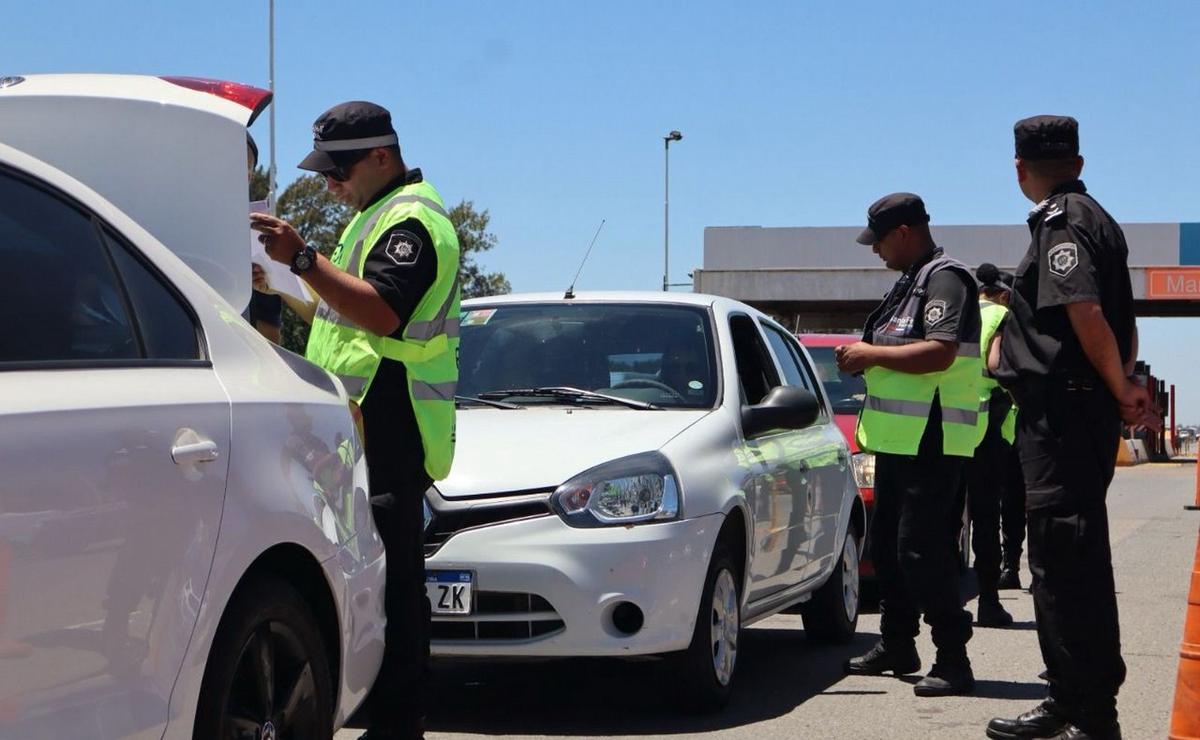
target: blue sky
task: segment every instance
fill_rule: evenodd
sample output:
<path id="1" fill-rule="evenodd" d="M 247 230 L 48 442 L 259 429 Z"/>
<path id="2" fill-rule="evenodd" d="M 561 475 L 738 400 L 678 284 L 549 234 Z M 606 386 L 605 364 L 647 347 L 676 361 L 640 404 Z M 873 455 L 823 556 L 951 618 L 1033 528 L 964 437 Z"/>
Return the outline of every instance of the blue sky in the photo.
<path id="1" fill-rule="evenodd" d="M 565 289 L 601 217 L 608 220 L 578 287 L 656 289 L 662 270 L 662 135 L 674 128 L 685 134 L 671 153 L 672 281 L 687 281 L 687 271 L 700 265 L 703 228 L 712 225 L 855 225 L 878 194 L 903 189 L 922 193 L 938 223 L 1017 223 L 1029 207 L 1012 181 L 1011 122 L 1038 112 L 1070 113 L 1080 120 L 1088 186 L 1121 221 L 1200 221 L 1200 145 L 1200 59 L 1193 50 L 1200 31 L 1200 2 L 757 2 L 437 2 L 277 0 L 277 149 L 281 185 L 300 174 L 293 168 L 309 147 L 311 121 L 330 105 L 348 99 L 370 99 L 391 108 L 405 154 L 452 203 L 465 198 L 490 211 L 500 246 L 483 263 L 508 275 L 515 290 Z M 197 75 L 267 85 L 267 0 L 220 0 L 159 2 L 58 0 L 9 10 L 0 26 L 1 74 L 78 71 Z M 1143 353 L 1159 374 L 1180 384 L 1180 420 L 1200 423 L 1200 385 L 1188 383 L 1200 356 L 1196 320 L 1143 320 Z M 266 115 L 253 129 L 266 152 Z"/>

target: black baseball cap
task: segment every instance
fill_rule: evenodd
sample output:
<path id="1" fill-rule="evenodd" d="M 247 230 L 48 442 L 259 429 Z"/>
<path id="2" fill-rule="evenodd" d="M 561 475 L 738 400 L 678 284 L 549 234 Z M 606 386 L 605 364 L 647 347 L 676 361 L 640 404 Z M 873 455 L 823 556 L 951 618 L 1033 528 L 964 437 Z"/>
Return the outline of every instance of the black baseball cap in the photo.
<path id="1" fill-rule="evenodd" d="M 1078 121 L 1068 116 L 1040 115 L 1019 120 L 1014 126 L 1015 151 L 1016 157 L 1027 160 L 1036 160 L 1057 159 L 1077 156 L 1079 152 Z"/>
<path id="2" fill-rule="evenodd" d="M 865 245 L 874 245 L 898 226 L 905 225 L 927 224 L 930 220 L 921 197 L 912 193 L 899 192 L 887 195 L 879 199 L 868 208 L 868 224 L 855 241 Z"/>
<path id="3" fill-rule="evenodd" d="M 398 145 L 398 138 L 393 127 L 389 111 L 381 106 L 365 101 L 350 101 L 333 107 L 317 118 L 313 125 L 313 151 L 300 162 L 297 168 L 322 173 L 332 171 L 347 165 L 361 157 L 362 152 L 379 147 Z"/>

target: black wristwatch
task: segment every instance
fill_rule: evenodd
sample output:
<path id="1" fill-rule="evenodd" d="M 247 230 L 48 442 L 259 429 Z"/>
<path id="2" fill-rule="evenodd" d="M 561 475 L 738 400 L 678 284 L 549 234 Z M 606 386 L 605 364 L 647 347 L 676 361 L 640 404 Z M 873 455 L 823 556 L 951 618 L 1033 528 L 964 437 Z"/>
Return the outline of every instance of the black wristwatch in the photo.
<path id="1" fill-rule="evenodd" d="M 317 251 L 309 245 L 305 245 L 302 249 L 299 250 L 292 256 L 290 269 L 293 273 L 299 275 L 309 270 L 315 265 L 317 258 Z"/>

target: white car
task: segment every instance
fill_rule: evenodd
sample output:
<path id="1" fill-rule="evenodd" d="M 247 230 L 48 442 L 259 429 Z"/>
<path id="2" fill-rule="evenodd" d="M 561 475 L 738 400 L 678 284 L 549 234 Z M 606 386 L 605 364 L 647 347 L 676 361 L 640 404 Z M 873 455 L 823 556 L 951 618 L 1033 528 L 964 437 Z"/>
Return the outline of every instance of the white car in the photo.
<path id="1" fill-rule="evenodd" d="M 269 94 L 231 83 L 145 77 L 56 75 L 0 78 L 0 254 L 7 275 L 0 302 L 0 580 L 0 738 L 326 738 L 360 704 L 374 681 L 382 656 L 384 553 L 370 515 L 361 446 L 344 390 L 330 374 L 268 343 L 238 315 L 249 296 L 245 130 Z"/>
<path id="2" fill-rule="evenodd" d="M 520 295 L 464 301 L 461 325 L 458 444 L 451 475 L 427 491 L 427 587 L 434 615 L 432 652 L 439 656 L 535 657 L 676 655 L 691 702 L 711 708 L 727 701 L 735 672 L 741 627 L 800 603 L 807 633 L 818 640 L 847 641 L 854 635 L 858 613 L 858 567 L 865 514 L 850 467 L 850 455 L 805 351 L 784 328 L 749 306 L 714 296 L 655 293 L 595 293 L 575 296 Z"/>

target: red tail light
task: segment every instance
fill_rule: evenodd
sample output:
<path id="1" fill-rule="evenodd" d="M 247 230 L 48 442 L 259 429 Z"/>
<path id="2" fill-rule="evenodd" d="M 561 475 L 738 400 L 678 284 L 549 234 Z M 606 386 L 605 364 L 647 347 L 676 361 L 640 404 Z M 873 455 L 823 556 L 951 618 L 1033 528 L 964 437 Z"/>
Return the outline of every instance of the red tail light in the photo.
<path id="1" fill-rule="evenodd" d="M 272 100 L 271 91 L 245 84 L 204 78 L 180 76 L 161 76 L 160 79 L 190 89 L 211 94 L 241 105 L 252 111 L 251 116 L 247 123 L 248 127 Z"/>

